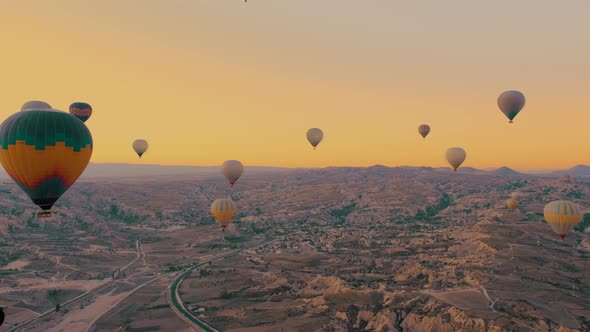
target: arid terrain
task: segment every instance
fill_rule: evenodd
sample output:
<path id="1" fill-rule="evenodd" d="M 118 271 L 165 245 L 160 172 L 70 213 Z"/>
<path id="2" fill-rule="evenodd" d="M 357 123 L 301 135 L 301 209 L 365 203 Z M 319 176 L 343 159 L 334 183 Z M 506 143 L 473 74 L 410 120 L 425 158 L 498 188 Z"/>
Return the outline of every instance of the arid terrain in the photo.
<path id="1" fill-rule="evenodd" d="M 0 191 L 0 306 L 5 306 L 6 320 L 0 331 L 191 331 L 202 328 L 195 320 L 221 331 L 590 331 L 590 234 L 583 232 L 590 227 L 590 214 L 562 241 L 543 220 L 543 205 L 555 199 L 568 199 L 587 209 L 590 192 L 590 180 L 556 173 L 551 176 L 524 175 L 506 169 L 483 171 L 465 168 L 455 173 L 448 169 L 374 166 L 369 168 L 261 169 L 250 172 L 248 168 L 233 189 L 217 171 L 208 170 L 200 174 L 164 172 L 162 176 L 84 176 L 55 204 L 53 218 L 35 219 L 36 208 L 12 181 L 4 178 Z M 239 213 L 223 238 L 208 209 L 215 198 L 230 196 L 237 202 Z M 504 203 L 516 189 L 525 194 L 517 211 L 509 211 Z"/>

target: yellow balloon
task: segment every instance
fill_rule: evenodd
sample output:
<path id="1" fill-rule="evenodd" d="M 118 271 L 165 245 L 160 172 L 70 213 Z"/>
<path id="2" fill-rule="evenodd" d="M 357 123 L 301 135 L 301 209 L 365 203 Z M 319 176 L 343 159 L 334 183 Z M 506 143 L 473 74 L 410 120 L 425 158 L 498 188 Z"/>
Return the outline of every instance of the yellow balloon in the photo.
<path id="1" fill-rule="evenodd" d="M 509 198 L 511 199 L 508 199 L 506 203 L 507 203 L 507 207 L 512 210 L 514 210 L 519 206 L 519 202 L 515 199 L 513 198 Z"/>
<path id="2" fill-rule="evenodd" d="M 544 215 L 545 219 L 554 231 L 563 239 L 583 218 L 583 214 L 579 206 L 572 202 L 563 200 L 557 200 L 559 201 L 554 201 L 547 204 L 544 209 Z"/>
<path id="3" fill-rule="evenodd" d="M 216 199 L 212 204 L 211 208 L 211 212 L 214 218 L 223 230 L 228 226 L 237 212 L 237 204 L 230 199 L 221 198 L 223 199 Z"/>

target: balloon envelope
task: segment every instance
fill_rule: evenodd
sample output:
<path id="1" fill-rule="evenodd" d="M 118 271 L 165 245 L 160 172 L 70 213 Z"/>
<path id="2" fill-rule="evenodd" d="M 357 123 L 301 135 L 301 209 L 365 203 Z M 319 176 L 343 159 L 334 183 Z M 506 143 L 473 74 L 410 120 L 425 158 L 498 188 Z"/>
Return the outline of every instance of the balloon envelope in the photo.
<path id="1" fill-rule="evenodd" d="M 69 110 L 70 114 L 74 115 L 75 116 L 83 122 L 85 122 L 89 119 L 92 114 L 92 108 L 88 103 L 80 102 L 75 102 L 70 105 Z"/>
<path id="2" fill-rule="evenodd" d="M 214 218 L 223 230 L 228 226 L 237 212 L 237 204 L 230 199 L 220 198 L 222 199 L 217 199 L 212 203 L 211 208 L 211 212 Z"/>
<path id="3" fill-rule="evenodd" d="M 307 139 L 309 142 L 314 148 L 314 150 L 321 141 L 322 141 L 323 137 L 323 133 L 321 129 L 317 128 L 312 128 L 308 130 L 306 135 Z"/>
<path id="4" fill-rule="evenodd" d="M 85 169 L 91 157 L 93 145 L 92 137 L 87 127 L 72 115 L 58 110 L 26 110 L 14 114 L 6 119 L 0 126 L 0 161 L 8 174 L 42 210 L 48 211 L 61 196 L 77 179 Z M 51 216 L 50 212 L 46 212 L 37 216 Z"/>
<path id="5" fill-rule="evenodd" d="M 21 110 L 21 111 L 34 109 L 39 110 L 43 110 L 52 109 L 52 107 L 47 103 L 42 101 L 32 100 L 34 101 L 29 101 L 22 105 Z"/>
<path id="6" fill-rule="evenodd" d="M 508 199 L 506 203 L 507 203 L 507 207 L 512 210 L 516 209 L 519 205 L 519 203 L 516 199 L 512 198 L 509 198 L 511 199 Z"/>
<path id="7" fill-rule="evenodd" d="M 524 193 L 520 192 L 521 191 L 518 191 L 511 193 L 511 198 L 516 199 L 514 200 L 518 200 L 524 197 Z"/>
<path id="8" fill-rule="evenodd" d="M 465 150 L 459 147 L 452 147 L 454 148 L 449 148 L 446 153 L 446 156 L 447 160 L 454 170 L 455 171 L 459 168 L 466 158 L 466 154 Z"/>
<path id="9" fill-rule="evenodd" d="M 227 160 L 222 164 L 222 168 L 221 172 L 223 176 L 227 179 L 232 187 L 234 186 L 235 182 L 239 179 L 243 172 L 244 167 L 243 166 L 241 162 L 237 160 Z"/>
<path id="10" fill-rule="evenodd" d="M 563 239 L 582 219 L 583 215 L 578 205 L 572 202 L 563 200 L 557 200 L 547 204 L 544 209 L 544 215 L 545 219 L 554 231 Z"/>
<path id="11" fill-rule="evenodd" d="M 148 148 L 148 143 L 146 140 L 142 139 L 138 139 L 133 142 L 132 146 L 134 150 L 138 155 L 141 159 L 141 156 L 145 153 Z"/>
<path id="12" fill-rule="evenodd" d="M 423 124 L 418 127 L 418 131 L 423 138 L 424 138 L 429 134 L 430 130 L 430 126 Z"/>
<path id="13" fill-rule="evenodd" d="M 508 119 L 511 124 L 515 116 L 522 110 L 525 105 L 526 100 L 524 94 L 518 91 L 510 90 L 502 93 L 498 98 L 497 102 L 498 106 Z"/>

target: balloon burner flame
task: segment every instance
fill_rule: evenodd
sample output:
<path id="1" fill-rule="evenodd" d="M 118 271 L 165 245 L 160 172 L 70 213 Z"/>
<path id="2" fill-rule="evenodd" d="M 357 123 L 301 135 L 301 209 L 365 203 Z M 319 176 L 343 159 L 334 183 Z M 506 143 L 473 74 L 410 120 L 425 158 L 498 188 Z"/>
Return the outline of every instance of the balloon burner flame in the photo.
<path id="1" fill-rule="evenodd" d="M 37 213 L 37 218 L 47 218 L 52 216 L 52 213 L 49 211 L 42 211 Z"/>

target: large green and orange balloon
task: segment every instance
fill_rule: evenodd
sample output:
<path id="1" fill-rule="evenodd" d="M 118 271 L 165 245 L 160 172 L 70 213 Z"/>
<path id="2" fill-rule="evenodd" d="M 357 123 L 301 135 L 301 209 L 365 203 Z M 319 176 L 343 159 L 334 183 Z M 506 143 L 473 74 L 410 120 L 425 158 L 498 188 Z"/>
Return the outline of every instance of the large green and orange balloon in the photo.
<path id="1" fill-rule="evenodd" d="M 51 109 L 27 109 L 16 113 L 6 119 L 0 126 L 0 161 L 8 174 L 44 212 L 38 213 L 38 217 L 44 217 L 51 216 L 50 210 L 53 205 L 78 178 L 86 167 L 91 157 L 93 146 L 92 136 L 87 127 L 80 121 L 68 113 Z"/>
<path id="2" fill-rule="evenodd" d="M 75 102 L 70 105 L 69 110 L 70 113 L 79 119 L 83 122 L 85 122 L 91 117 L 92 113 L 92 108 L 88 103 L 82 102 Z"/>

